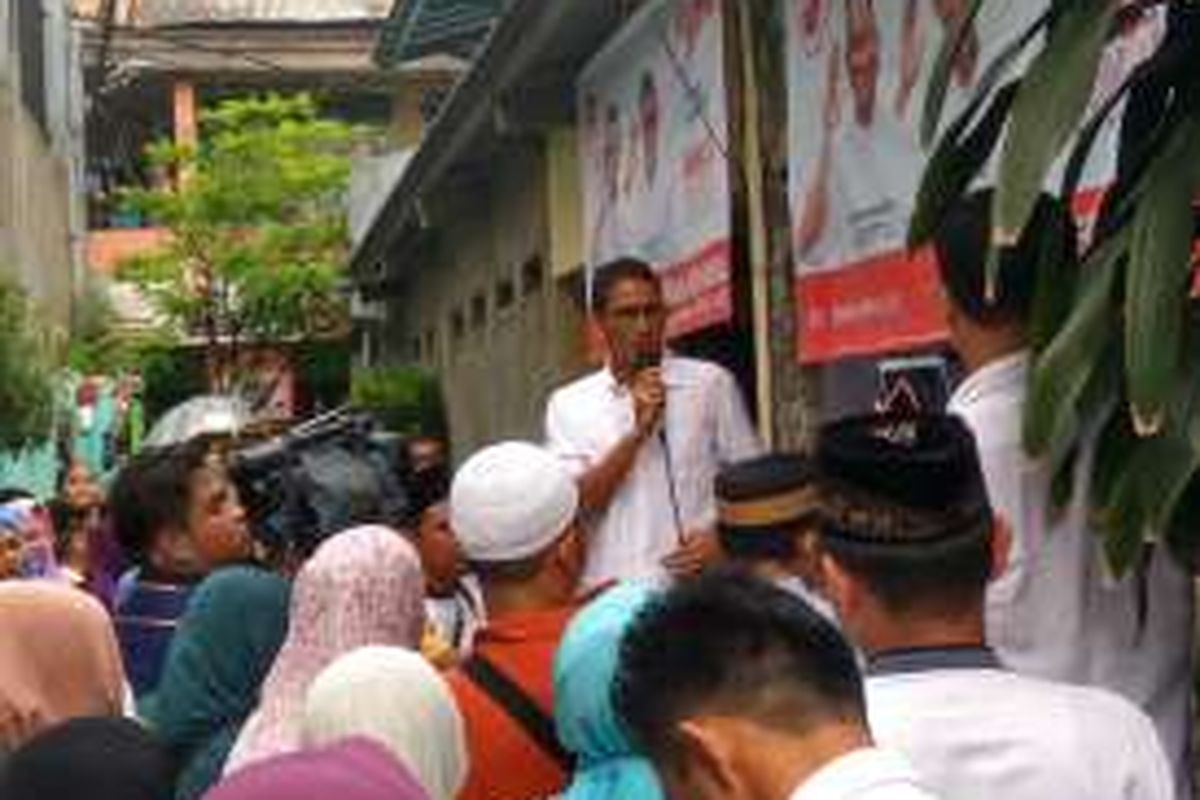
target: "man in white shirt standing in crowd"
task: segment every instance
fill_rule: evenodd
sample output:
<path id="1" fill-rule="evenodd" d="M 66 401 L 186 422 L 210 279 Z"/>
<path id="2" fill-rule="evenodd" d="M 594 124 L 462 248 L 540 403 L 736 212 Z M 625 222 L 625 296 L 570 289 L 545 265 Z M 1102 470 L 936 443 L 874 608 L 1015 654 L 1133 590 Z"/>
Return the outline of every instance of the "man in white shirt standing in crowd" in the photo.
<path id="1" fill-rule="evenodd" d="M 1088 523 L 1089 474 L 1095 444 L 1085 436 L 1077 462 L 1073 497 L 1062 513 L 1050 514 L 1050 475 L 1046 463 L 1030 459 L 1022 448 L 1022 418 L 1029 368 L 1026 334 L 1041 246 L 1057 246 L 1064 259 L 1075 259 L 1075 229 L 1067 211 L 1049 196 L 1041 197 L 1021 239 L 1004 255 L 993 302 L 985 300 L 984 273 L 990 238 L 991 190 L 970 194 L 952 211 L 934 240 L 947 301 L 951 342 L 969 373 L 952 397 L 947 409 L 962 418 L 974 435 L 991 504 L 1013 532 L 1008 568 L 988 589 L 986 615 L 988 642 L 1007 665 L 1023 674 L 1113 689 L 1144 709 L 1154 721 L 1175 775 L 1178 797 L 1190 797 L 1191 662 L 1193 602 L 1191 581 L 1160 546 L 1148 552 L 1146 579 L 1132 574 L 1117 581 L 1105 565 L 1101 539 Z"/>
<path id="2" fill-rule="evenodd" d="M 692 800 L 933 800 L 902 755 L 874 747 L 865 718 L 862 681 L 852 650 L 833 625 L 801 599 L 743 570 L 718 569 L 692 580 L 681 582 L 648 604 L 624 635 L 613 693 L 615 708 L 639 751 L 653 762 L 668 797 Z"/>
<path id="3" fill-rule="evenodd" d="M 1172 800 L 1175 796 L 1171 771 L 1150 719 L 1125 698 L 1107 690 L 1044 680 L 1010 671 L 984 642 L 984 594 L 989 576 L 1002 571 L 1010 537 L 993 515 L 971 434 L 959 418 L 940 414 L 916 416 L 881 415 L 853 418 L 827 426 L 819 435 L 818 463 L 824 485 L 820 528 L 825 585 L 847 634 L 867 653 L 866 706 L 876 742 L 905 754 L 923 779 L 943 797 L 977 800 L 1045 800 L 1052 797 L 1097 800 Z"/>
<path id="4" fill-rule="evenodd" d="M 665 308 L 660 281 L 650 266 L 636 259 L 620 259 L 598 269 L 594 287 L 595 314 L 607 346 L 607 366 L 554 392 L 546 410 L 546 445 L 569 465 L 579 482 L 583 517 L 588 529 L 588 552 L 582 588 L 589 589 L 611 580 L 655 577 L 665 569 L 676 576 L 700 571 L 716 554 L 714 479 L 719 466 L 757 454 L 759 446 L 733 376 L 719 365 L 664 353 Z"/>

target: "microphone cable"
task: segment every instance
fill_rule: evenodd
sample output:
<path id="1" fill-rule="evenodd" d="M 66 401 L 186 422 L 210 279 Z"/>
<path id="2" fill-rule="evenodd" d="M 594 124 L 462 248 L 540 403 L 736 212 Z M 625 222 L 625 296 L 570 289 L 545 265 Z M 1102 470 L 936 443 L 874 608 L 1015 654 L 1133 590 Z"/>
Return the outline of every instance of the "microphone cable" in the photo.
<path id="1" fill-rule="evenodd" d="M 665 474 L 668 490 L 668 494 L 677 535 L 677 544 L 683 545 L 685 537 L 685 533 L 674 474 L 672 456 L 666 429 L 665 408 L 661 425 L 658 432 L 658 438 L 662 449 Z"/>

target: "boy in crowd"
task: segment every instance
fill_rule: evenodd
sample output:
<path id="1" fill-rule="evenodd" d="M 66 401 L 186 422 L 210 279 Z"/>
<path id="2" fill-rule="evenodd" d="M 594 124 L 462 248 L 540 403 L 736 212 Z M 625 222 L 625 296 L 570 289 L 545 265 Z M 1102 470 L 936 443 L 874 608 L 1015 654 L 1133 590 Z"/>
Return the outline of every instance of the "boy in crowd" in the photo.
<path id="1" fill-rule="evenodd" d="M 216 566 L 248 560 L 253 552 L 244 512 L 235 489 L 222 468 L 210 458 L 207 444 L 198 439 L 170 449 L 143 453 L 121 470 L 110 493 L 110 508 L 116 537 L 128 556 L 137 566 L 135 576 L 117 601 L 114 615 L 127 674 L 137 697 L 154 690 L 178 620 L 182 615 L 193 586 Z"/>

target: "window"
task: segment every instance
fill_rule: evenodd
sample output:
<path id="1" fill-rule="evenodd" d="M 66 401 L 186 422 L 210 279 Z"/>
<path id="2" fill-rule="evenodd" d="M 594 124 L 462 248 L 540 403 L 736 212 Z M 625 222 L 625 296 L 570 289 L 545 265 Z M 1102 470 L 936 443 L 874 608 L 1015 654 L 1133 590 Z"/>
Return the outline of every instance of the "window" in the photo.
<path id="1" fill-rule="evenodd" d="M 424 335 L 424 346 L 425 360 L 430 363 L 436 362 L 437 356 L 437 343 L 436 330 L 431 328 L 426 331 Z"/>
<path id="2" fill-rule="evenodd" d="M 502 311 L 512 306 L 515 298 L 515 289 L 513 280 L 509 278 L 504 278 L 497 284 L 496 293 L 496 301 L 497 309 Z"/>
<path id="3" fill-rule="evenodd" d="M 47 119 L 45 45 L 45 16 L 41 0 L 17 0 L 16 5 L 17 37 L 22 102 L 44 132 L 47 130 Z"/>
<path id="4" fill-rule="evenodd" d="M 465 322 L 465 315 L 462 309 L 457 309 L 452 312 L 451 319 L 451 332 L 454 340 L 460 340 L 464 336 L 466 327 Z"/>
<path id="5" fill-rule="evenodd" d="M 537 293 L 541 291 L 544 278 L 544 266 L 540 256 L 534 256 L 524 263 L 521 270 L 522 276 L 522 288 L 524 297 Z"/>
<path id="6" fill-rule="evenodd" d="M 486 326 L 487 318 L 487 300 L 486 295 L 481 292 L 475 295 L 472 299 L 471 306 L 471 319 L 472 329 L 477 331 L 481 330 Z"/>

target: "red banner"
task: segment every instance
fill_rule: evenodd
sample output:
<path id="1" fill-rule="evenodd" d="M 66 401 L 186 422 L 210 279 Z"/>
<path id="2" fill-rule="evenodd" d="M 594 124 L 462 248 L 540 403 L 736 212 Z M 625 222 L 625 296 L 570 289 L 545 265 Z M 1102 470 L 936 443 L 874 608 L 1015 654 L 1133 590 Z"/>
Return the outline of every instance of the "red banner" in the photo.
<path id="1" fill-rule="evenodd" d="M 904 350 L 938 342 L 945 338 L 944 309 L 932 250 L 925 249 L 910 259 L 904 252 L 894 252 L 839 269 L 798 276 L 795 285 L 797 308 L 801 309 L 797 331 L 797 349 L 801 362 L 808 364 L 846 357 L 878 353 L 884 350 Z"/>

